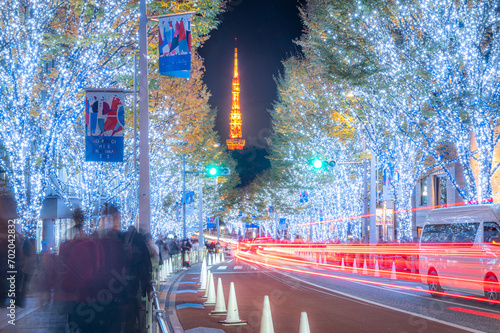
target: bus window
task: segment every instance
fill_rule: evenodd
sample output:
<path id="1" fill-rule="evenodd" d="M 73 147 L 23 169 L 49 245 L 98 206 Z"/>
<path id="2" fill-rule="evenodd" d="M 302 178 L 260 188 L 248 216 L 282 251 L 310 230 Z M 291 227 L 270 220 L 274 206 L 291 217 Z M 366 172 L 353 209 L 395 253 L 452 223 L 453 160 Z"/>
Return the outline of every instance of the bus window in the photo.
<path id="1" fill-rule="evenodd" d="M 493 222 L 486 222 L 482 225 L 484 225 L 483 236 L 483 241 L 486 243 L 491 243 L 491 239 L 494 237 L 500 237 L 500 227 L 497 223 Z"/>

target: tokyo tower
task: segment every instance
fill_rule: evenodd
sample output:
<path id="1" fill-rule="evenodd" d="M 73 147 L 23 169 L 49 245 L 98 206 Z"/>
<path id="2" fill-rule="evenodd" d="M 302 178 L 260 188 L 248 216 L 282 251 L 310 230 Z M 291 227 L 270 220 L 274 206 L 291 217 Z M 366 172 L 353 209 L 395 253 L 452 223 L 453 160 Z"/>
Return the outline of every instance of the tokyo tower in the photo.
<path id="1" fill-rule="evenodd" d="M 232 84 L 232 104 L 230 118 L 230 132 L 229 137 L 226 141 L 228 149 L 233 150 L 242 150 L 245 144 L 245 140 L 242 137 L 242 132 L 241 128 L 242 124 L 240 109 L 239 96 L 240 90 L 239 81 L 238 64 L 237 53 L 237 49 L 235 46 L 234 73 Z"/>

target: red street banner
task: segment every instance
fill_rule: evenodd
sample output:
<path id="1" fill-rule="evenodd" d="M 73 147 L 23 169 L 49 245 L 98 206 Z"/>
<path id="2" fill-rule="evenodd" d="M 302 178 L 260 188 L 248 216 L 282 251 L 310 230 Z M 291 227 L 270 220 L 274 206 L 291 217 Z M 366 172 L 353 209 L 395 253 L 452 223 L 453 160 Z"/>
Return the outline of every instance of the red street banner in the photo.
<path id="1" fill-rule="evenodd" d="M 124 94 L 123 90 L 115 89 L 87 89 L 85 100 L 86 145 L 86 161 L 105 162 L 123 162 L 125 117 L 124 106 Z"/>
<path id="2" fill-rule="evenodd" d="M 161 75 L 185 78 L 190 78 L 191 60 L 191 13 L 184 13 L 159 17 L 159 71 Z"/>

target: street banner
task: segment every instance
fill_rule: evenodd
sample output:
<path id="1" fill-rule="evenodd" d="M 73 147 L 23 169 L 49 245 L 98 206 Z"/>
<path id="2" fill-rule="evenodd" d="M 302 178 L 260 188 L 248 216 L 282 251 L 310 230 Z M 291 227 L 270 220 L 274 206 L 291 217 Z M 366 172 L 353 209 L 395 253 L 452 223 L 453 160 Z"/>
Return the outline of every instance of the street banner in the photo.
<path id="1" fill-rule="evenodd" d="M 103 162 L 123 162 L 124 148 L 124 129 L 125 125 L 124 94 L 123 90 L 113 89 L 91 89 L 86 90 L 85 105 L 86 143 L 86 161 Z"/>
<path id="2" fill-rule="evenodd" d="M 186 209 L 186 216 L 189 216 L 193 214 L 194 210 L 194 191 L 186 191 L 186 194 L 181 196 L 181 203 L 185 203 L 184 202 L 185 199 Z"/>
<path id="3" fill-rule="evenodd" d="M 215 225 L 214 218 L 213 216 L 207 216 L 206 219 L 206 228 L 209 229 L 215 229 Z"/>
<path id="4" fill-rule="evenodd" d="M 308 196 L 307 191 L 303 190 L 305 191 L 300 191 L 299 202 L 302 203 L 307 203 L 308 201 Z"/>
<path id="5" fill-rule="evenodd" d="M 191 60 L 191 13 L 184 13 L 165 16 L 159 18 L 159 67 L 160 75 L 186 78 L 190 78 Z"/>

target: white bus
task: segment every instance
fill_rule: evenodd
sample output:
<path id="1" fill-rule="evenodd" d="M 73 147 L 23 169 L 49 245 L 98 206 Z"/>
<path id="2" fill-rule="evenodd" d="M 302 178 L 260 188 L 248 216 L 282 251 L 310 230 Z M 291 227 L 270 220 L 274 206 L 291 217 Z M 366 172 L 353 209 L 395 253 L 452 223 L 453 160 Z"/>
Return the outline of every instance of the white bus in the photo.
<path id="1" fill-rule="evenodd" d="M 438 297 L 446 290 L 462 292 L 482 296 L 495 301 L 500 300 L 500 205 L 492 204 L 488 205 L 474 205 L 435 209 L 430 212 L 423 227 L 420 240 L 419 269 L 422 283 L 427 285 L 432 296 Z"/>

